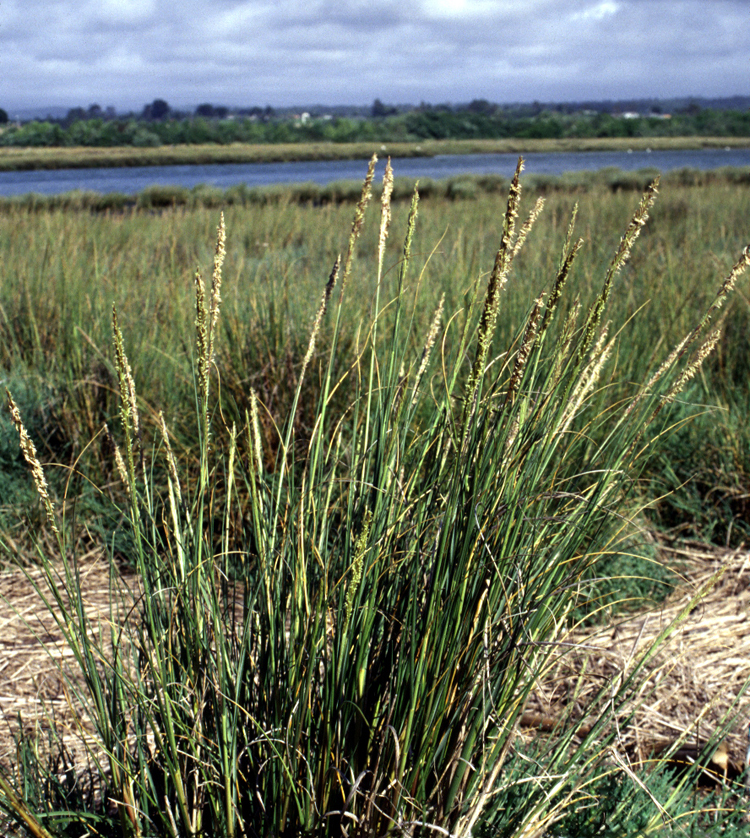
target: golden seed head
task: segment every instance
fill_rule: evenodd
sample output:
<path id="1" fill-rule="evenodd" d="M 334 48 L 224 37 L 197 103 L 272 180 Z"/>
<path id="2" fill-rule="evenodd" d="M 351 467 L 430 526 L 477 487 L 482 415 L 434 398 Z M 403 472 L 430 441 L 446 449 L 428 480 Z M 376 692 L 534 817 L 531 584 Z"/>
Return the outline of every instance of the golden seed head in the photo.
<path id="1" fill-rule="evenodd" d="M 130 366 L 124 348 L 123 336 L 119 327 L 115 305 L 113 305 L 112 318 L 117 372 L 118 376 L 121 403 L 120 410 L 121 421 L 125 437 L 125 460 L 128 478 L 126 482 L 131 492 L 135 490 L 135 458 L 134 451 L 140 435 L 139 415 L 137 407 L 135 385 Z"/>
<path id="2" fill-rule="evenodd" d="M 513 400 L 517 389 L 523 376 L 523 372 L 533 347 L 536 342 L 539 323 L 545 294 L 543 292 L 535 301 L 532 311 L 529 317 L 522 341 L 515 362 L 505 401 Z"/>
<path id="3" fill-rule="evenodd" d="M 441 296 L 438 307 L 435 312 L 422 353 L 422 357 L 415 382 L 414 389 L 415 390 L 413 402 L 417 399 L 417 389 L 427 367 L 432 350 L 436 341 L 442 319 L 445 299 L 445 292 Z"/>
<path id="4" fill-rule="evenodd" d="M 350 275 L 356 241 L 361 231 L 366 208 L 372 194 L 372 186 L 378 156 L 374 154 L 369 163 L 360 198 L 356 207 L 343 268 L 341 283 L 340 299 L 342 299 Z"/>
<path id="5" fill-rule="evenodd" d="M 391 198 L 393 187 L 393 171 L 391 166 L 390 157 L 388 159 L 383 180 L 383 187 L 381 199 L 381 221 L 379 233 L 378 252 L 378 265 L 382 267 L 382 262 L 391 219 Z"/>
<path id="6" fill-rule="evenodd" d="M 208 315 L 206 310 L 205 291 L 202 277 L 199 267 L 195 275 L 196 307 L 196 333 L 198 377 L 199 381 L 199 390 L 204 400 L 207 400 L 208 384 L 209 354 Z"/>
<path id="7" fill-rule="evenodd" d="M 262 471 L 263 464 L 262 453 L 261 437 L 258 406 L 258 398 L 255 390 L 251 388 L 251 432 L 257 471 L 259 475 Z"/>
<path id="8" fill-rule="evenodd" d="M 120 478 L 130 493 L 130 483 L 128 479 L 127 471 L 124 460 L 120 449 L 113 437 L 107 424 L 105 422 L 104 430 L 114 453 L 115 464 Z"/>
<path id="9" fill-rule="evenodd" d="M 529 233 L 541 212 L 545 203 L 545 198 L 538 198 L 527 219 L 522 226 L 512 251 L 512 258 L 515 258 L 522 247 Z"/>
<path id="10" fill-rule="evenodd" d="M 120 393 L 124 420 L 132 431 L 133 437 L 137 438 L 140 432 L 139 415 L 137 407 L 135 383 L 130 365 L 124 349 L 124 343 L 122 333 L 119 327 L 116 310 L 113 305 L 113 331 L 115 346 L 116 365 L 120 387 Z"/>
<path id="11" fill-rule="evenodd" d="M 372 518 L 372 513 L 369 508 L 365 513 L 361 531 L 356 539 L 354 547 L 354 555 L 350 569 L 351 575 L 345 595 L 345 625 L 348 625 L 353 608 L 354 597 L 361 581 L 363 574 L 364 558 L 368 547 Z"/>
<path id="12" fill-rule="evenodd" d="M 220 221 L 217 231 L 217 242 L 215 252 L 212 279 L 211 296 L 209 308 L 210 312 L 210 335 L 211 345 L 213 345 L 213 333 L 218 319 L 221 300 L 221 290 L 222 268 L 226 253 L 225 245 L 226 239 L 226 234 L 223 211 L 220 217 Z"/>
<path id="13" fill-rule="evenodd" d="M 689 381 L 697 374 L 705 360 L 715 347 L 721 335 L 721 330 L 717 329 L 709 335 L 701 346 L 697 350 L 693 359 L 686 367 L 676 381 L 669 390 L 664 400 L 667 403 L 674 401 L 675 397 L 681 392 Z"/>
<path id="14" fill-rule="evenodd" d="M 7 401 L 12 420 L 19 434 L 21 451 L 30 469 L 37 492 L 45 508 L 46 515 L 53 531 L 59 533 L 54 516 L 54 506 L 49 495 L 48 486 L 43 468 L 38 458 L 36 449 L 24 425 L 17 405 L 8 389 L 6 388 Z"/>

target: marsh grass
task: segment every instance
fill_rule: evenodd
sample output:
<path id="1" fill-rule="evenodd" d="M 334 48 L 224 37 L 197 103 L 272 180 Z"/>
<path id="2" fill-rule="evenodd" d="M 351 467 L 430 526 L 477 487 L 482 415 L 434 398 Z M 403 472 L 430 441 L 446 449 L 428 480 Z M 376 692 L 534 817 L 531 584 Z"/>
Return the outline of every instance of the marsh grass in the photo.
<path id="1" fill-rule="evenodd" d="M 304 205 L 353 204 L 358 201 L 360 184 L 353 180 L 341 180 L 322 185 L 312 182 L 251 187 L 242 183 L 224 189 L 206 184 L 199 184 L 191 188 L 178 186 L 156 185 L 144 189 L 135 195 L 77 190 L 64 193 L 47 195 L 32 193 L 0 198 L 0 213 L 12 213 L 20 211 L 45 212 L 53 210 L 86 211 L 94 213 L 127 212 L 134 208 L 149 211 L 158 211 L 168 208 L 225 208 L 230 206 L 265 207 L 288 203 Z M 525 175 L 523 184 L 527 190 L 546 195 L 596 192 L 607 190 L 613 192 L 643 192 L 658 173 L 656 168 L 644 168 L 633 171 L 623 171 L 613 166 L 594 171 L 575 171 L 557 175 Z M 508 178 L 495 174 L 461 175 L 439 180 L 425 178 L 420 180 L 420 193 L 422 200 L 444 199 L 463 202 L 476 200 L 483 196 L 505 192 L 510 184 Z M 710 186 L 740 187 L 750 183 L 750 167 L 725 167 L 712 170 L 682 169 L 667 173 L 664 178 L 665 185 L 699 188 Z M 393 201 L 409 202 L 416 179 L 402 176 L 394 182 Z"/>
<path id="2" fill-rule="evenodd" d="M 7 147 L 0 148 L 0 170 L 13 170 L 185 164 L 206 164 L 272 162 L 305 160 L 368 159 L 374 150 L 383 151 L 381 141 L 348 143 L 318 142 L 248 144 L 244 143 L 164 146 L 154 148 L 129 146 L 108 148 L 74 147 L 39 148 Z M 429 156 L 439 154 L 507 153 L 518 154 L 536 152 L 611 150 L 678 149 L 747 147 L 747 137 L 645 137 L 611 138 L 590 138 L 471 140 L 441 140 L 425 139 L 413 142 L 395 142 L 386 144 L 387 153 L 393 157 Z"/>
<path id="3" fill-rule="evenodd" d="M 288 372 L 288 391 L 273 410 L 259 394 L 250 367 L 267 356 L 242 349 L 245 261 L 224 248 L 224 217 L 219 226 L 210 284 L 198 272 L 192 287 L 175 294 L 166 323 L 172 324 L 187 299 L 191 377 L 161 393 L 169 409 L 159 414 L 141 384 L 178 379 L 153 329 L 129 339 L 129 326 L 143 321 L 150 286 L 145 272 L 137 305 L 109 311 L 115 358 L 106 396 L 120 405 L 109 458 L 124 487 L 115 495 L 139 584 L 129 591 L 113 566 L 110 626 L 93 626 L 83 607 L 76 560 L 68 545 L 69 522 L 52 507 L 35 450 L 24 448 L 47 512 L 57 525 L 62 574 L 45 553 L 38 557 L 47 579 L 37 586 L 83 676 L 67 682 L 71 703 L 94 727 L 89 769 L 100 789 L 84 812 L 63 811 L 33 792 L 19 798 L 26 774 L 43 768 L 25 764 L 0 784 L 0 803 L 34 835 L 60 834 L 71 828 L 128 836 L 471 835 L 542 835 L 587 797 L 603 793 L 605 776 L 632 783 L 632 772 L 606 762 L 626 721 L 652 649 L 617 684 L 604 684 L 590 703 L 591 729 L 580 747 L 572 747 L 572 727 L 544 754 L 510 766 L 516 727 L 528 695 L 543 676 L 585 592 L 589 598 L 596 565 L 629 530 L 627 518 L 641 464 L 669 420 L 669 406 L 712 345 L 700 329 L 656 351 L 644 376 L 620 380 L 616 349 L 637 322 L 611 323 L 611 302 L 622 289 L 631 250 L 651 211 L 657 185 L 646 192 L 588 299 L 570 288 L 580 245 L 575 221 L 565 220 L 534 295 L 512 303 L 516 270 L 534 274 L 525 260 L 541 205 L 523 214 L 518 164 L 488 272 L 476 283 L 477 269 L 459 241 L 448 259 L 459 287 L 428 290 L 429 246 L 419 240 L 417 191 L 405 215 L 390 204 L 390 168 L 380 193 L 379 223 L 363 223 L 371 195 L 371 166 L 347 240 L 327 279 L 307 296 L 292 266 L 288 290 L 266 297 L 260 321 L 274 311 L 270 339 L 284 341 L 302 304 L 311 328 Z M 651 834 L 673 815 L 681 795 L 672 792 L 639 826 L 639 834 Z M 172 260 L 178 246 L 176 235 L 151 244 L 145 265 Z M 97 249 L 96 272 L 115 283 L 117 253 Z M 16 352 L 40 353 L 41 330 L 16 335 Z M 184 385 L 190 393 L 194 445 L 188 444 L 188 416 L 174 408 Z M 286 246 L 306 248 L 294 225 Z M 99 345 L 92 335 L 66 351 Z M 24 447 L 24 419 L 11 408 Z M 259 237 L 245 222 L 237 235 Z M 393 247 L 391 230 L 400 229 L 403 241 Z M 745 254 L 729 276 L 747 266 Z"/>
<path id="4" fill-rule="evenodd" d="M 209 259 L 216 211 L 194 204 L 99 214 L 70 206 L 66 209 L 9 210 L 0 227 L 0 254 L 4 278 L 0 285 L 0 361 L 16 390 L 22 385 L 26 414 L 42 458 L 71 466 L 85 445 L 98 462 L 103 482 L 115 490 L 108 440 L 98 432 L 116 416 L 116 376 L 108 351 L 112 299 L 128 326 L 125 336 L 144 412 L 167 415 L 179 460 L 195 450 L 191 361 L 185 350 L 192 342 L 192 299 L 183 278 Z M 232 236 L 224 270 L 228 279 L 218 344 L 222 386 L 218 392 L 224 414 L 241 425 L 252 387 L 269 410 L 259 415 L 269 465 L 273 464 L 278 436 L 269 417 L 287 414 L 305 349 L 321 276 L 329 274 L 332 255 L 345 249 L 350 207 L 331 203 L 319 207 L 296 203 L 293 193 L 277 190 L 272 204 L 234 203 L 223 208 Z M 617 343 L 617 364 L 621 381 L 644 380 L 654 353 L 674 344 L 691 328 L 709 304 L 717 273 L 726 272 L 744 244 L 750 192 L 705 173 L 708 185 L 684 186 L 669 178 L 632 259 L 623 269 L 620 291 L 611 301 L 612 318 L 618 323 L 639 312 L 631 327 L 632 340 Z M 688 399 L 706 407 L 676 441 L 679 457 L 650 460 L 643 491 L 659 499 L 658 522 L 681 529 L 711 508 L 722 514 L 715 537 L 742 539 L 745 528 L 740 498 L 750 490 L 738 457 L 728 458 L 720 439 L 731 436 L 739 453 L 749 444 L 741 406 L 747 398 L 745 352 L 748 314 L 742 293 L 727 305 L 724 336 L 704 375 L 694 382 Z M 472 200 L 447 200 L 432 192 L 414 235 L 413 251 L 424 280 L 415 305 L 415 332 L 426 333 L 442 293 L 456 324 L 461 327 L 477 285 L 483 282 L 497 246 L 497 194 L 482 191 Z M 581 192 L 547 191 L 545 209 L 536 225 L 536 238 L 546 242 L 563 238 L 574 201 L 578 203 L 578 228 L 587 243 L 576 261 L 576 292 L 591 299 L 616 242 L 606 231 L 622 227 L 634 197 L 601 184 Z M 556 269 L 556 247 L 526 248 L 519 254 L 514 282 L 506 287 L 495 340 L 498 348 L 509 343 L 529 304 Z M 368 317 L 372 281 L 366 275 L 336 338 L 345 349 L 333 361 L 338 364 L 356 340 L 355 324 Z M 405 227 L 413 182 L 394 181 L 393 225 Z M 360 260 L 375 258 L 377 231 L 365 227 L 356 246 Z M 303 393 L 298 411 L 298 431 L 310 426 L 315 400 Z M 596 391 L 602 405 L 617 398 L 615 386 Z M 69 476 L 49 475 L 54 492 L 62 493 Z M 389 265 L 399 258 L 397 242 L 387 242 Z M 709 439 L 715 455 L 707 458 L 696 440 Z M 91 494 L 78 500 L 79 510 L 99 504 Z M 385 271 L 384 287 L 393 295 L 394 270 Z M 575 299 L 571 293 L 559 302 L 564 317 Z M 329 335 L 324 329 L 315 351 L 325 352 Z M 421 183 L 420 196 L 436 187 L 434 183 Z M 699 471 L 702 480 L 684 486 Z M 26 551 L 25 539 L 13 538 Z"/>

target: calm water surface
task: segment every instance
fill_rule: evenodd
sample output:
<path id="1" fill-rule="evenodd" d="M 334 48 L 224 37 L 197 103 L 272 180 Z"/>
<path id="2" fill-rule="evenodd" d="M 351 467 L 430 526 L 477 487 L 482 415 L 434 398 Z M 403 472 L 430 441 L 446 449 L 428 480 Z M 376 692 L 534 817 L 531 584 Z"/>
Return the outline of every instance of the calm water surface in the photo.
<path id="1" fill-rule="evenodd" d="M 173 185 L 189 187 L 202 184 L 225 188 L 242 183 L 252 186 L 290 183 L 313 182 L 323 185 L 342 179 L 362 180 L 367 168 L 367 160 L 275 163 L 197 165 L 79 169 L 19 172 L 0 172 L 0 195 L 7 196 L 29 193 L 55 194 L 78 189 L 103 193 L 116 192 L 132 195 L 152 185 Z M 711 169 L 727 166 L 750 166 L 750 148 L 664 151 L 525 153 L 527 173 L 556 175 L 571 171 L 596 170 L 612 166 L 626 171 L 652 167 L 664 172 L 685 167 Z M 395 175 L 439 179 L 465 174 L 499 174 L 510 178 L 519 156 L 515 153 L 501 154 L 443 155 L 430 158 L 397 158 L 392 161 Z M 385 162 L 378 163 L 381 174 Z"/>

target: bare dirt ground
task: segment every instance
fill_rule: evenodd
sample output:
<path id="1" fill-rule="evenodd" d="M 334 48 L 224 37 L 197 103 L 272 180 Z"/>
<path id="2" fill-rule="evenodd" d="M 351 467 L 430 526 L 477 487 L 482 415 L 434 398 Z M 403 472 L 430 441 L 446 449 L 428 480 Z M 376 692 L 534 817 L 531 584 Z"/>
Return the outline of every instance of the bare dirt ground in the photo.
<path id="1" fill-rule="evenodd" d="M 750 675 L 750 550 L 729 551 L 693 545 L 686 547 L 663 547 L 663 560 L 686 567 L 684 583 L 657 609 L 623 618 L 607 628 L 580 630 L 565 638 L 564 652 L 535 692 L 525 711 L 526 729 L 518 729 L 521 738 L 536 735 L 531 727 L 546 727 L 562 717 L 584 729 L 592 695 L 606 682 L 615 683 L 626 675 L 654 639 L 680 614 L 685 617 L 669 641 L 649 663 L 649 676 L 639 691 L 640 707 L 619 741 L 626 758 L 634 762 L 646 758 L 654 746 L 708 739 L 715 730 L 721 730 L 735 774 L 743 769 L 750 704 L 744 694 Z M 50 728 L 47 719 L 53 718 L 69 752 L 84 757 L 83 741 L 91 727 L 71 706 L 70 688 L 61 674 L 61 666 L 75 673 L 77 664 L 55 619 L 41 601 L 33 583 L 42 581 L 39 570 L 6 569 L 0 572 L 0 764 L 13 765 L 17 759 L 13 735 L 19 723 L 27 734 Z M 110 569 L 107 559 L 93 553 L 79 561 L 82 595 L 90 618 L 107 632 L 110 624 Z M 722 730 L 722 720 L 729 716 L 733 721 Z M 133 589 L 133 578 L 125 580 Z"/>
<path id="2" fill-rule="evenodd" d="M 616 685 L 631 671 L 660 634 L 681 617 L 673 633 L 646 666 L 647 676 L 639 686 L 634 719 L 617 739 L 618 748 L 631 762 L 647 761 L 654 750 L 705 742 L 715 735 L 723 740 L 729 761 L 729 775 L 736 777 L 744 770 L 750 712 L 750 550 L 728 551 L 699 544 L 680 547 L 662 547 L 662 561 L 684 567 L 683 582 L 659 608 L 618 619 L 609 627 L 578 630 L 564 640 L 574 646 L 566 648 L 527 704 L 526 719 L 535 724 L 541 720 L 565 718 L 579 724 L 585 734 L 593 695 L 605 684 Z"/>
<path id="3" fill-rule="evenodd" d="M 81 737 L 90 727 L 85 719 L 79 718 L 70 694 L 70 683 L 62 671 L 71 674 L 73 685 L 82 683 L 73 651 L 65 641 L 63 630 L 37 591 L 37 584 L 46 597 L 50 597 L 41 570 L 16 568 L 0 571 L 0 763 L 13 764 L 15 757 L 14 734 L 19 733 L 19 723 L 26 736 L 49 729 L 49 719 L 53 719 L 71 753 L 83 755 L 84 749 Z M 97 626 L 107 635 L 109 631 L 111 590 L 109 560 L 100 554 L 92 553 L 79 559 L 80 585 L 86 612 L 93 626 Z"/>

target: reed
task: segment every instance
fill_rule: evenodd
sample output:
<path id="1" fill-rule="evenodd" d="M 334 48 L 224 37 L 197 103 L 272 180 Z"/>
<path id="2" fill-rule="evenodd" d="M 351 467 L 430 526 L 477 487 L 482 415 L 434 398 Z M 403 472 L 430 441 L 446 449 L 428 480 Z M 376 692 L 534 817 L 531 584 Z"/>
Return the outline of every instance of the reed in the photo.
<path id="1" fill-rule="evenodd" d="M 269 295 L 263 317 L 274 314 L 278 339 L 291 329 L 292 297 L 307 306 L 312 327 L 289 374 L 289 393 L 273 406 L 252 382 L 238 314 L 248 303 L 230 245 L 234 229 L 256 253 L 259 230 L 223 217 L 217 233 L 210 294 L 201 281 L 174 296 L 196 313 L 182 315 L 191 333 L 192 438 L 174 430 L 170 412 L 155 412 L 141 387 L 159 373 L 156 348 L 143 335 L 129 341 L 121 324 L 144 324 L 148 278 L 134 308 L 113 315 L 114 370 L 124 491 L 120 494 L 136 581 L 130 589 L 112 563 L 112 620 L 104 631 L 89 623 L 65 503 L 56 522 L 60 566 L 42 552 L 39 596 L 52 613 L 81 674 L 67 683 L 71 702 L 95 733 L 86 740 L 99 794 L 84 812 L 60 811 L 47 799 L 22 800 L 7 778 L 0 787 L 0 806 L 40 836 L 60 825 L 126 836 L 472 835 L 540 835 L 575 812 L 581 795 L 597 795 L 607 776 L 633 785 L 632 771 L 607 764 L 608 749 L 629 714 L 647 663 L 675 626 L 665 627 L 628 675 L 590 695 L 590 732 L 580 747 L 570 747 L 572 732 L 543 757 L 512 759 L 516 729 L 528 696 L 550 665 L 584 592 L 596 591 L 596 562 L 615 549 L 644 459 L 660 438 L 676 386 L 705 360 L 702 343 L 686 346 L 655 376 L 670 348 L 658 346 L 638 379 L 614 365 L 616 341 L 638 340 L 637 316 L 612 323 L 613 301 L 627 287 L 630 252 L 651 210 L 655 185 L 637 208 L 592 294 L 570 301 L 583 210 L 561 227 L 562 250 L 525 261 L 543 214 L 538 204 L 519 228 L 522 191 L 519 162 L 486 281 L 479 282 L 456 244 L 451 271 L 462 276 L 460 289 L 429 290 L 429 248 L 418 235 L 418 192 L 405 215 L 392 206 L 388 169 L 377 224 L 367 224 L 371 174 L 362 190 L 343 263 L 309 296 L 296 271 L 286 300 Z M 521 303 L 510 301 L 516 277 L 551 265 L 541 289 Z M 151 241 L 148 264 L 174 257 L 176 236 Z M 16 337 L 18 350 L 45 355 L 37 332 Z M 671 792 L 660 812 L 668 820 L 685 798 Z M 96 249 L 96 273 L 115 256 Z M 390 232 L 400 225 L 405 243 L 393 249 Z M 747 263 L 744 254 L 729 274 L 734 284 Z M 652 816 L 643 835 L 660 827 L 660 816 Z M 25 425 L 14 412 L 23 445 Z M 234 376 L 232 399 L 223 391 Z"/>

